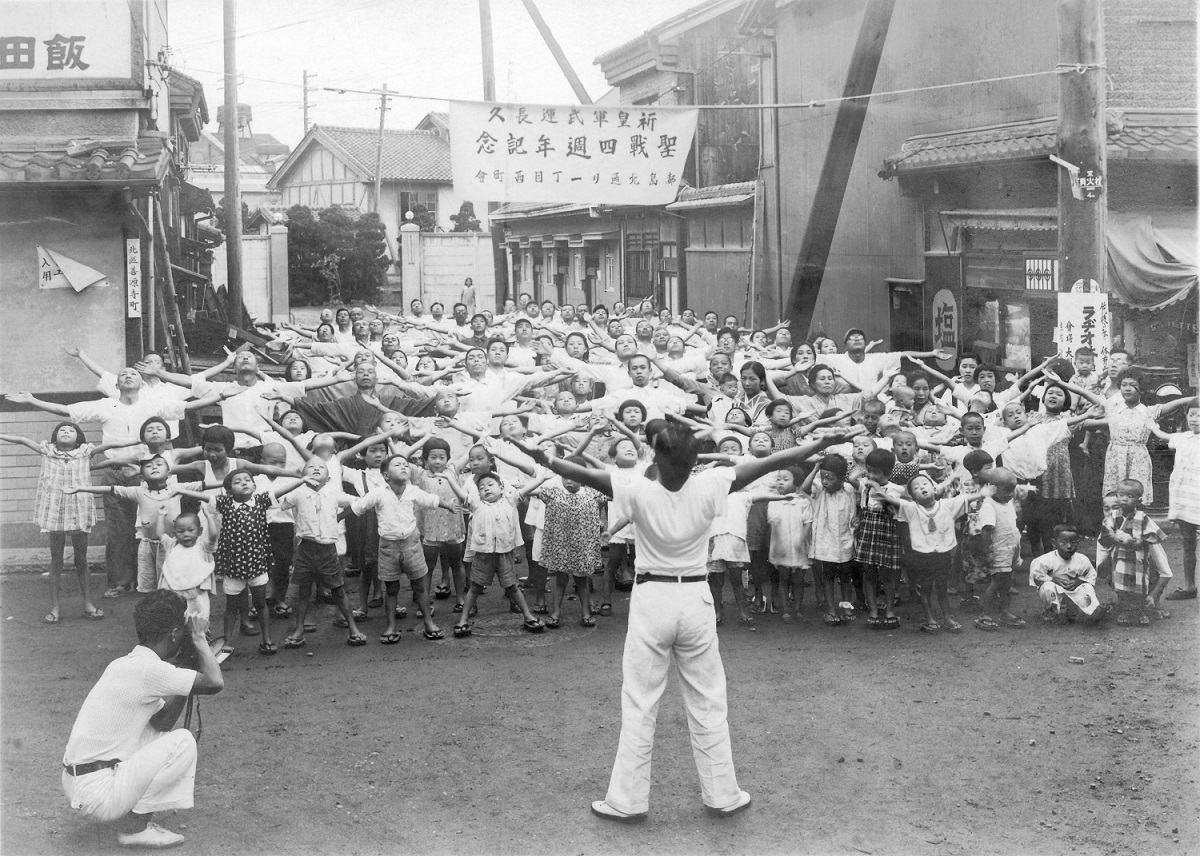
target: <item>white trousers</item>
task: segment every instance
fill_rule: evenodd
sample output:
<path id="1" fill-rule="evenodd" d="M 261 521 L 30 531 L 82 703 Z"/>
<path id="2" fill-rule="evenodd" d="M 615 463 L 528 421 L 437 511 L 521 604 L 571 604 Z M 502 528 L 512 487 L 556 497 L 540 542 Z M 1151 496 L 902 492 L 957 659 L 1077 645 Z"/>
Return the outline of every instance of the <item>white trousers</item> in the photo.
<path id="1" fill-rule="evenodd" d="M 658 707 L 672 663 L 676 664 L 689 726 L 693 754 L 700 781 L 703 802 L 713 808 L 727 808 L 737 801 L 740 791 L 735 774 L 727 718 L 726 678 L 719 651 L 712 594 L 707 582 L 677 583 L 646 582 L 633 587 L 623 660 L 622 723 L 618 749 L 605 802 L 626 813 L 647 812 L 651 772 L 651 759 Z"/>
<path id="2" fill-rule="evenodd" d="M 80 776 L 71 776 L 65 770 L 62 775 L 63 788 L 73 808 L 101 822 L 117 820 L 132 811 L 142 815 L 164 810 L 192 808 L 197 760 L 197 748 L 194 736 L 188 729 L 178 729 L 159 735 L 115 767 Z"/>
<path id="3" fill-rule="evenodd" d="M 1087 583 L 1082 583 L 1072 590 L 1067 590 L 1053 581 L 1047 580 L 1038 589 L 1039 596 L 1044 608 L 1063 608 L 1065 600 L 1071 603 L 1082 613 L 1086 616 L 1092 616 L 1099 608 L 1099 601 L 1094 587 Z"/>

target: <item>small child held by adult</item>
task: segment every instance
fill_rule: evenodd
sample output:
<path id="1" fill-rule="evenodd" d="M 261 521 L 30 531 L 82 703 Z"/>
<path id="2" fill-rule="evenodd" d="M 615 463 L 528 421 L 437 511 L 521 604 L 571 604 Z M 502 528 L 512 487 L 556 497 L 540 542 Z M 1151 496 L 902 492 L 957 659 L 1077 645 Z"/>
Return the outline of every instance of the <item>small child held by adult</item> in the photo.
<path id="1" fill-rule="evenodd" d="M 1030 585 L 1036 588 L 1043 607 L 1042 621 L 1047 623 L 1083 621 L 1091 623 L 1104 616 L 1095 588 L 1097 573 L 1091 562 L 1084 554 L 1077 552 L 1079 541 L 1078 529 L 1073 523 L 1057 524 L 1054 531 L 1054 549 L 1034 559 L 1030 567 Z"/>

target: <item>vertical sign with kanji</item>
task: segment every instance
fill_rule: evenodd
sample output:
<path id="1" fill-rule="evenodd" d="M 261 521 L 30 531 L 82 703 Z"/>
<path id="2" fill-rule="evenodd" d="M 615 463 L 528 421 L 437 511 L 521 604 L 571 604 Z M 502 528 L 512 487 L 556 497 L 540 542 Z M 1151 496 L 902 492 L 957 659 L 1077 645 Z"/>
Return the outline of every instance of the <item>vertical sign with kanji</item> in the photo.
<path id="1" fill-rule="evenodd" d="M 960 348 L 959 337 L 959 319 L 957 303 L 954 294 L 948 289 L 941 289 L 935 294 L 932 305 L 932 343 L 935 350 L 945 350 L 955 355 L 944 368 L 952 367 Z"/>
<path id="2" fill-rule="evenodd" d="M 455 192 L 465 198 L 525 202 L 567 202 L 624 205 L 662 205 L 675 200 L 695 132 L 698 113 L 696 109 L 612 105 L 598 106 L 523 105 L 452 101 L 450 113 L 451 160 Z"/>
<path id="3" fill-rule="evenodd" d="M 1077 349 L 1085 347 L 1090 348 L 1095 355 L 1096 370 L 1101 374 L 1106 370 L 1107 362 L 1112 346 L 1111 319 L 1107 294 L 1096 292 L 1058 293 L 1058 321 L 1054 337 L 1058 347 L 1058 355 L 1072 359 Z"/>
<path id="4" fill-rule="evenodd" d="M 125 242 L 125 258 L 127 293 L 126 299 L 127 303 L 126 313 L 128 318 L 142 318 L 142 286 L 141 243 L 139 238 L 128 238 Z"/>

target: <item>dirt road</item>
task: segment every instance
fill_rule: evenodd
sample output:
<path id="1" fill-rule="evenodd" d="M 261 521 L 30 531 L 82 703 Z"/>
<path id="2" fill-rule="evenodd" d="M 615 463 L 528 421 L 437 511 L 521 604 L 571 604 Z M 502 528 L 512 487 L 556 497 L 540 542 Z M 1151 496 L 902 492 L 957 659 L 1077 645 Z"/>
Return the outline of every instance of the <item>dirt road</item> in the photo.
<path id="1" fill-rule="evenodd" d="M 755 796 L 752 809 L 728 821 L 711 820 L 702 811 L 677 683 L 673 677 L 660 710 L 649 821 L 630 828 L 592 818 L 586 806 L 604 793 L 618 735 L 620 664 L 627 600 L 591 631 L 569 610 L 560 631 L 525 635 L 494 589 L 485 597 L 474 638 L 426 643 L 408 618 L 401 645 L 378 645 L 379 618 L 366 625 L 371 644 L 351 650 L 325 608 L 307 649 L 262 658 L 247 639 L 226 667 L 226 690 L 201 704 L 203 730 L 195 809 L 161 819 L 190 838 L 181 852 L 197 854 L 576 853 L 1055 854 L 1179 854 L 1200 852 L 1197 601 L 1170 604 L 1175 617 L 1146 628 L 1042 626 L 1032 591 L 1022 591 L 1015 603 L 1030 623 L 1026 630 L 932 636 L 918 632 L 915 609 L 902 606 L 903 626 L 894 632 L 825 627 L 809 606 L 802 621 L 787 625 L 772 618 L 720 630 L 729 681 L 731 725 L 740 781 Z M 61 625 L 42 625 L 44 581 L 36 575 L 8 575 L 1 580 L 3 762 L 0 846 L 6 854 L 115 853 L 111 832 L 72 815 L 60 790 L 59 766 L 65 740 L 84 696 L 107 662 L 132 648 L 132 598 L 104 602 L 110 618 L 94 624 L 78 617 L 67 588 Z"/>

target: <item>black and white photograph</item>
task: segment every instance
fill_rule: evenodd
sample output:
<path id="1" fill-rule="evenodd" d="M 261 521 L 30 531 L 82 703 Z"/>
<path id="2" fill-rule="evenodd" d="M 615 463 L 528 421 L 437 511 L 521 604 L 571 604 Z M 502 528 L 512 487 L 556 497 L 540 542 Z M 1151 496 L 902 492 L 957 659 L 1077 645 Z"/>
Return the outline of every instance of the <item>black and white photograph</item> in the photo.
<path id="1" fill-rule="evenodd" d="M 0 853 L 27 856 L 142 852 L 296 854 L 967 856 L 1160 856 L 1200 854 L 1200 273 L 1197 6 L 1190 0 L 0 0 Z"/>

